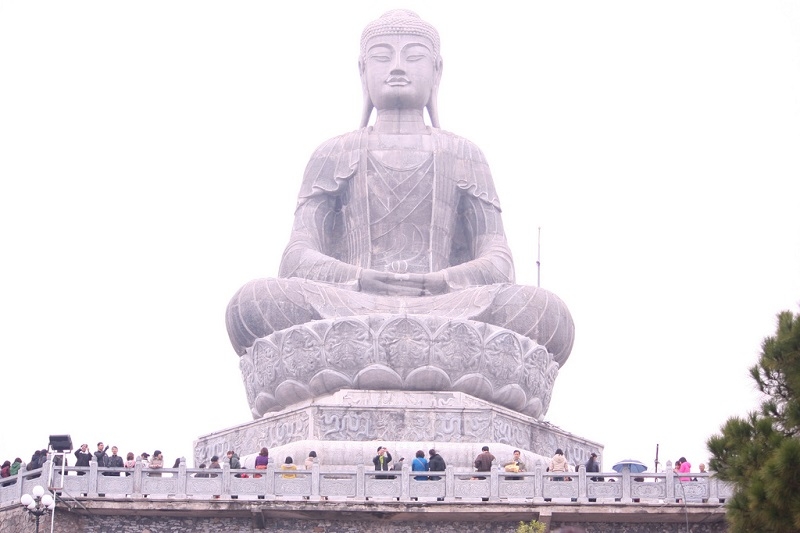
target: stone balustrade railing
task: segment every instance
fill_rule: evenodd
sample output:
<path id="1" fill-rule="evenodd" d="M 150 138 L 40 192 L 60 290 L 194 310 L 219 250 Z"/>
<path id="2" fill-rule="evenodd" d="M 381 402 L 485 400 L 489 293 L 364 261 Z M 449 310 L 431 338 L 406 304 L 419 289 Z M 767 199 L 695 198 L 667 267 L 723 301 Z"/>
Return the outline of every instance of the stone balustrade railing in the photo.
<path id="1" fill-rule="evenodd" d="M 682 482 L 673 472 L 633 474 L 627 470 L 587 475 L 582 466 L 578 472 L 550 474 L 539 463 L 533 472 L 509 473 L 500 470 L 478 473 L 450 466 L 443 473 L 412 472 L 407 464 L 402 471 L 378 472 L 367 466 L 321 468 L 315 464 L 312 470 L 285 471 L 272 465 L 266 470 L 229 470 L 227 463 L 220 469 L 187 468 L 183 459 L 178 468 L 147 469 L 139 462 L 134 469 L 99 468 L 94 461 L 87 467 L 67 467 L 63 474 L 48 461 L 42 469 L 18 474 L 0 481 L 0 508 L 18 505 L 22 494 L 30 493 L 36 484 L 61 494 L 62 498 L 106 498 L 249 499 L 314 501 L 327 500 L 362 502 L 368 500 L 437 502 L 526 501 L 534 503 L 554 502 L 583 504 L 602 503 L 641 504 L 678 502 L 720 504 L 732 496 L 733 487 L 708 474 L 690 474 L 697 480 Z M 416 480 L 420 474 L 431 479 Z"/>

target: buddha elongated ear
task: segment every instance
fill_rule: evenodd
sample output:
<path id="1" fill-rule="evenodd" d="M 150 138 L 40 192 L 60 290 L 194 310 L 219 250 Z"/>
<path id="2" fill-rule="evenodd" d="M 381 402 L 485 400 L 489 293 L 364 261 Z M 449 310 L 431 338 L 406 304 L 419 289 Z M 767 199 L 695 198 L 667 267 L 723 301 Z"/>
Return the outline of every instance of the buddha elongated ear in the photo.
<path id="1" fill-rule="evenodd" d="M 368 126 L 371 114 L 374 106 L 369 95 L 365 73 L 365 65 L 363 59 L 360 59 L 358 63 L 359 73 L 362 86 L 363 102 L 360 126 L 360 128 L 364 128 Z"/>
<path id="2" fill-rule="evenodd" d="M 435 79 L 429 100 L 426 105 L 427 110 L 430 118 L 432 127 L 439 129 L 440 128 L 438 112 L 438 90 L 443 68 L 443 63 L 441 57 L 437 61 L 435 67 Z"/>

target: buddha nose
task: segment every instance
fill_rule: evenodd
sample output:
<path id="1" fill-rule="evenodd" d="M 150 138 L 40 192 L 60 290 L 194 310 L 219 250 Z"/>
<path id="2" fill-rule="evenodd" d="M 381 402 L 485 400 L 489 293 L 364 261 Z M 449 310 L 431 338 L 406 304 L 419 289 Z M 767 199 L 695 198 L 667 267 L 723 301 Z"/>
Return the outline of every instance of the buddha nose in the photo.
<path id="1" fill-rule="evenodd" d="M 393 70 L 391 72 L 392 75 L 404 75 L 405 71 L 403 67 L 403 54 L 396 54 L 394 60 Z"/>

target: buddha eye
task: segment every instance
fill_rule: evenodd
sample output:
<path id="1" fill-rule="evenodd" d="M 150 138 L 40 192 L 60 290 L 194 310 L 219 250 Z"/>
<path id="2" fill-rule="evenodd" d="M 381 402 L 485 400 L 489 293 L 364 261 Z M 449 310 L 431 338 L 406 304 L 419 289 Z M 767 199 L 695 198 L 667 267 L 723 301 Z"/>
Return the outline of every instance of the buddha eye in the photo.
<path id="1" fill-rule="evenodd" d="M 406 58 L 408 62 L 409 61 L 413 62 L 418 61 L 425 58 L 425 56 L 423 55 L 410 55 Z"/>
<path id="2" fill-rule="evenodd" d="M 385 53 L 374 53 L 369 56 L 370 61 L 371 60 L 372 60 L 380 62 L 387 62 L 391 60 L 391 56 L 389 54 Z"/>

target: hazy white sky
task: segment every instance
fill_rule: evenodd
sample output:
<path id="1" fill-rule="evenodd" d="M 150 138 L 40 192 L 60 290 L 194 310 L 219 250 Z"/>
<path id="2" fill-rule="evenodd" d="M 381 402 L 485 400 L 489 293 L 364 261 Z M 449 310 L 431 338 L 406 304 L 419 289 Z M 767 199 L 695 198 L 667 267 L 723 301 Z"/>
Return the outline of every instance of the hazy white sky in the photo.
<path id="1" fill-rule="evenodd" d="M 605 445 L 604 466 L 631 456 L 652 465 L 657 442 L 662 462 L 684 455 L 695 465 L 708 458 L 704 442 L 727 418 L 755 408 L 757 399 L 747 371 L 757 360 L 762 338 L 774 332 L 775 314 L 800 303 L 800 6 L 797 2 L 683 1 L 458 2 L 213 2 L 209 1 L 33 2 L 0 0 L 0 376 L 0 460 L 29 457 L 53 433 L 71 433 L 74 442 L 117 444 L 122 453 L 162 450 L 168 464 L 181 455 L 191 459 L 195 437 L 251 420 L 235 354 L 229 344 L 223 320 L 226 303 L 240 285 L 252 278 L 276 275 L 306 161 L 318 143 L 358 126 L 362 94 L 356 66 L 361 28 L 389 8 L 408 7 L 435 25 L 441 34 L 444 72 L 439 98 L 441 125 L 481 146 L 494 174 L 520 283 L 536 284 L 536 232 L 541 226 L 541 285 L 562 296 L 574 315 L 577 337 L 572 355 L 560 373 L 546 421 Z"/>

